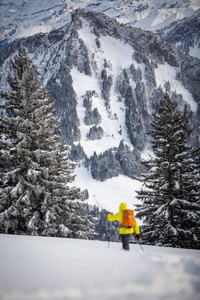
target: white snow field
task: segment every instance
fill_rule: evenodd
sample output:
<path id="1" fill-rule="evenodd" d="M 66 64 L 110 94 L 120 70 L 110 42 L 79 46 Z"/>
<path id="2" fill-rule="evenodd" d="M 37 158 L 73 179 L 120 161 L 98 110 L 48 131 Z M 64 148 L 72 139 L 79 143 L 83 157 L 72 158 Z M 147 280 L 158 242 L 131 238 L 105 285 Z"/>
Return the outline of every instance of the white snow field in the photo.
<path id="1" fill-rule="evenodd" d="M 121 244 L 96 241 L 56 238 L 6 235 L 0 235 L 0 300 L 61 300 L 82 299 L 93 300 L 100 299 L 104 300 L 108 299 L 123 300 L 127 299 L 142 300 L 189 300 L 199 300 L 200 292 L 200 251 L 196 250 L 178 249 L 159 247 L 143 246 L 144 251 L 143 253 L 139 245 L 130 244 L 130 251 L 125 251 L 121 249 Z"/>

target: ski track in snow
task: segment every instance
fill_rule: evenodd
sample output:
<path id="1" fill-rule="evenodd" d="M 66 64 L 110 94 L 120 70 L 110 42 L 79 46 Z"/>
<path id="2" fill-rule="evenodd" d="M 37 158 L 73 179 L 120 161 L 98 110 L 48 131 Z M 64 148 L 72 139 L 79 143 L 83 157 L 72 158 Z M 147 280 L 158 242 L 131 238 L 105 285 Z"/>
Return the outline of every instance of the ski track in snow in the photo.
<path id="1" fill-rule="evenodd" d="M 200 273 L 200 252 L 197 250 L 177 249 L 160 247 L 143 246 L 145 252 L 142 252 L 139 246 L 131 244 L 128 252 L 121 250 L 121 243 L 110 243 L 106 242 L 56 238 L 4 235 L 0 235 L 0 262 L 1 266 L 0 271 L 0 300 L 43 300 L 100 299 L 104 300 L 109 299 L 114 299 L 161 300 L 165 299 L 176 300 L 195 300 L 199 299 L 200 287 L 199 283 Z"/>

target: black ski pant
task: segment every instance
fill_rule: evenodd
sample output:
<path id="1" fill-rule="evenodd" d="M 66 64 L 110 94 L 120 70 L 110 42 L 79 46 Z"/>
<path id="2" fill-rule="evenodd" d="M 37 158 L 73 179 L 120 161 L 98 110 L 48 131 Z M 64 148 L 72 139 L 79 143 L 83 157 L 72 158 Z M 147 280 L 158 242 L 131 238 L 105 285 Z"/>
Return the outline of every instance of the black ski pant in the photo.
<path id="1" fill-rule="evenodd" d="M 122 242 L 122 246 L 124 250 L 129 250 L 129 242 L 130 234 L 120 234 Z"/>

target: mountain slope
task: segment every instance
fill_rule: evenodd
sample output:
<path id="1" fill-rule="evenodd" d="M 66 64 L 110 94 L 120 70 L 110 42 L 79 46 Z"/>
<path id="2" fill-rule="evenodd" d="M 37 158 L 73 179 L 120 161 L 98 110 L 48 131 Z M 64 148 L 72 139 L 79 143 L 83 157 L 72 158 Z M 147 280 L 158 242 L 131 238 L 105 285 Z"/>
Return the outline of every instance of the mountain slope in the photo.
<path id="1" fill-rule="evenodd" d="M 196 57 L 200 59 L 200 9 L 198 9 L 191 17 L 185 18 L 182 20 L 176 21 L 166 27 L 162 29 L 157 31 L 157 32 L 166 42 L 174 45 L 180 50 L 191 55 Z"/>
<path id="2" fill-rule="evenodd" d="M 119 299 L 158 300 L 165 299 L 178 300 L 199 299 L 199 286 L 200 266 L 199 251 L 195 250 L 177 249 L 159 247 L 143 246 L 144 252 L 143 253 L 138 245 L 130 245 L 130 252 L 121 251 L 121 243 L 111 243 L 108 249 L 108 242 L 90 241 L 43 237 L 0 235 L 1 246 L 0 249 L 0 256 L 1 266 L 0 273 L 1 283 L 0 296 L 1 300 L 13 299 L 18 300 L 33 300 L 98 299 Z"/>
<path id="3" fill-rule="evenodd" d="M 179 106 L 182 110 L 186 101 L 194 113 L 190 123 L 195 127 L 190 138 L 190 145 L 199 146 L 200 121 L 199 100 L 200 93 L 199 80 L 200 61 L 182 53 L 172 46 L 165 45 L 159 36 L 144 30 L 122 25 L 104 14 L 85 10 L 76 10 L 72 15 L 71 22 L 59 29 L 46 34 L 40 34 L 12 42 L 1 54 L 0 61 L 0 80 L 2 90 L 8 90 L 7 77 L 10 72 L 10 58 L 16 54 L 21 44 L 26 47 L 29 57 L 33 58 L 37 68 L 38 76 L 42 84 L 46 85 L 55 103 L 56 113 L 59 119 L 64 137 L 68 144 L 72 145 L 70 157 L 89 172 L 91 187 L 93 180 L 105 181 L 117 176 L 127 176 L 133 180 L 133 185 L 130 189 L 135 190 L 134 178 L 140 175 L 142 169 L 140 164 L 141 156 L 145 155 L 150 142 L 146 133 L 154 111 L 155 101 L 162 99 L 163 92 L 167 88 L 171 98 L 179 102 Z M 93 199 L 94 189 L 86 187 L 89 192 L 89 203 L 99 202 L 101 207 L 101 191 L 94 195 L 96 200 Z M 82 187 L 82 177 L 77 176 L 76 183 Z M 115 208 L 117 210 L 120 199 L 118 199 Z M 78 171 L 77 174 L 86 174 Z M 113 187 L 113 196 L 115 191 Z"/>
<path id="4" fill-rule="evenodd" d="M 1 0 L 0 5 L 0 16 L 1 20 L 0 39 L 2 46 L 6 44 L 5 43 L 20 37 L 32 35 L 39 32 L 47 32 L 60 27 L 70 20 L 70 13 L 74 11 L 77 8 L 86 8 L 86 10 L 103 12 L 114 19 L 124 24 L 142 28 L 141 29 L 155 31 L 171 24 L 172 22 L 181 20 L 185 18 L 189 18 L 194 14 L 196 10 L 200 8 L 200 4 L 198 0 L 162 0 L 164 1 L 154 0 L 149 1 L 145 0 L 141 1 L 123 0 L 110 0 L 105 1 L 93 0 L 78 0 L 74 1 L 68 0 L 64 0 L 40 1 L 39 0 L 31 1 L 20 0 L 13 2 L 14 1 Z"/>

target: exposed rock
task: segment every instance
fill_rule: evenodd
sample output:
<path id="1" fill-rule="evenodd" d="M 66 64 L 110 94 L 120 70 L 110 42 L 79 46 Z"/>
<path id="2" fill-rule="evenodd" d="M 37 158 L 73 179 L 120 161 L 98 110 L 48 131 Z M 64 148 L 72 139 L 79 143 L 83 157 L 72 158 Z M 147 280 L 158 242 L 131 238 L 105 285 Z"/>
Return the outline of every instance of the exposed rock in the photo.
<path id="1" fill-rule="evenodd" d="M 176 21 L 167 26 L 166 27 L 159 30 L 157 32 L 163 39 L 165 41 L 170 44 L 172 44 L 177 47 L 177 49 L 184 52 L 188 54 L 192 51 L 193 51 L 193 55 L 199 55 L 196 57 L 200 58 L 199 47 L 200 49 L 200 9 L 198 9 L 191 17 Z"/>

